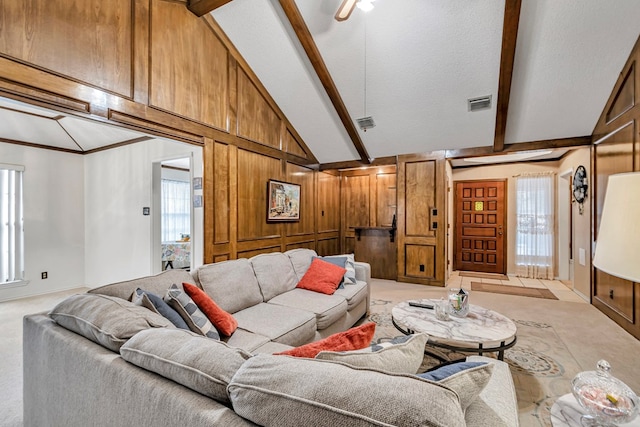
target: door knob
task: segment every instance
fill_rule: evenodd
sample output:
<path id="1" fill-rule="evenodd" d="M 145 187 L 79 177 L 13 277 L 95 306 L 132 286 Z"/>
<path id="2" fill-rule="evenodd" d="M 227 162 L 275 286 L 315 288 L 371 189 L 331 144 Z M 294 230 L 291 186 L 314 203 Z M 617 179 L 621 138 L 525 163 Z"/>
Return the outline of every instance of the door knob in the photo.
<path id="1" fill-rule="evenodd" d="M 499 226 L 498 227 L 498 235 L 501 235 L 499 236 L 503 235 L 503 226 L 501 225 Z"/>

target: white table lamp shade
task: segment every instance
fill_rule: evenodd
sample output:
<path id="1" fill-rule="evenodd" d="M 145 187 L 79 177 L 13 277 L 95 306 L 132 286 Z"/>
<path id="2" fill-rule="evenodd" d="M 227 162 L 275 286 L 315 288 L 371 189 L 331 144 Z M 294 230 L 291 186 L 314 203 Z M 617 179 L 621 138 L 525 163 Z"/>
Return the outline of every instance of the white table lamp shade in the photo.
<path id="1" fill-rule="evenodd" d="M 635 282 L 640 282 L 640 172 L 613 175 L 609 177 L 601 219 L 597 236 L 595 253 L 593 264 L 600 270 L 611 275 Z"/>

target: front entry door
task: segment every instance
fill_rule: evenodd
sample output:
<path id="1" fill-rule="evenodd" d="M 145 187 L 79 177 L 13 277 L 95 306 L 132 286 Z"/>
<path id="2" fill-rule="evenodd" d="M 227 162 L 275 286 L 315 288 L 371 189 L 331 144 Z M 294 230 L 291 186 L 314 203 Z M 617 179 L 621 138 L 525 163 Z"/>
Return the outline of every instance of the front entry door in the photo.
<path id="1" fill-rule="evenodd" d="M 455 181 L 455 245 L 454 268 L 458 270 L 506 274 L 505 248 L 506 244 L 505 225 L 505 199 L 506 181 L 502 180 L 495 181 Z"/>

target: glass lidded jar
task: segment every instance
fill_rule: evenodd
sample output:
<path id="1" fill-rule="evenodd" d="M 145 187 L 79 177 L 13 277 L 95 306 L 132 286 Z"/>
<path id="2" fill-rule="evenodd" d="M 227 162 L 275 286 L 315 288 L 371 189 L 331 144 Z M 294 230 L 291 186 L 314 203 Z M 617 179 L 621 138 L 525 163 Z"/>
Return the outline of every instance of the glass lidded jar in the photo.
<path id="1" fill-rule="evenodd" d="M 581 417 L 582 426 L 613 426 L 631 421 L 637 416 L 640 402 L 637 395 L 624 383 L 611 375 L 611 365 L 605 360 L 600 360 L 597 364 L 597 370 L 581 372 L 572 380 L 572 392 L 578 402 L 587 413 Z"/>

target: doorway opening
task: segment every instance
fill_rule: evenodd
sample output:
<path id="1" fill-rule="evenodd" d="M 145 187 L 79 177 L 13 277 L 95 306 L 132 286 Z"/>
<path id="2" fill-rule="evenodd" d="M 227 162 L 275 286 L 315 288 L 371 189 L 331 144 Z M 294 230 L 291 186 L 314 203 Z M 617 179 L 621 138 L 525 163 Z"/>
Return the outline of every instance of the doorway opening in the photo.
<path id="1" fill-rule="evenodd" d="M 192 184 L 193 180 L 192 165 L 192 154 L 180 157 L 162 160 L 153 164 L 152 209 L 160 215 L 153 215 L 152 264 L 152 272 L 157 273 L 170 269 L 182 269 L 191 270 L 193 261 L 194 212 Z"/>
<path id="2" fill-rule="evenodd" d="M 573 222 L 571 200 L 571 188 L 573 169 L 569 169 L 559 174 L 557 194 L 558 218 L 558 279 L 573 289 L 573 261 L 572 257 L 573 251 Z"/>

